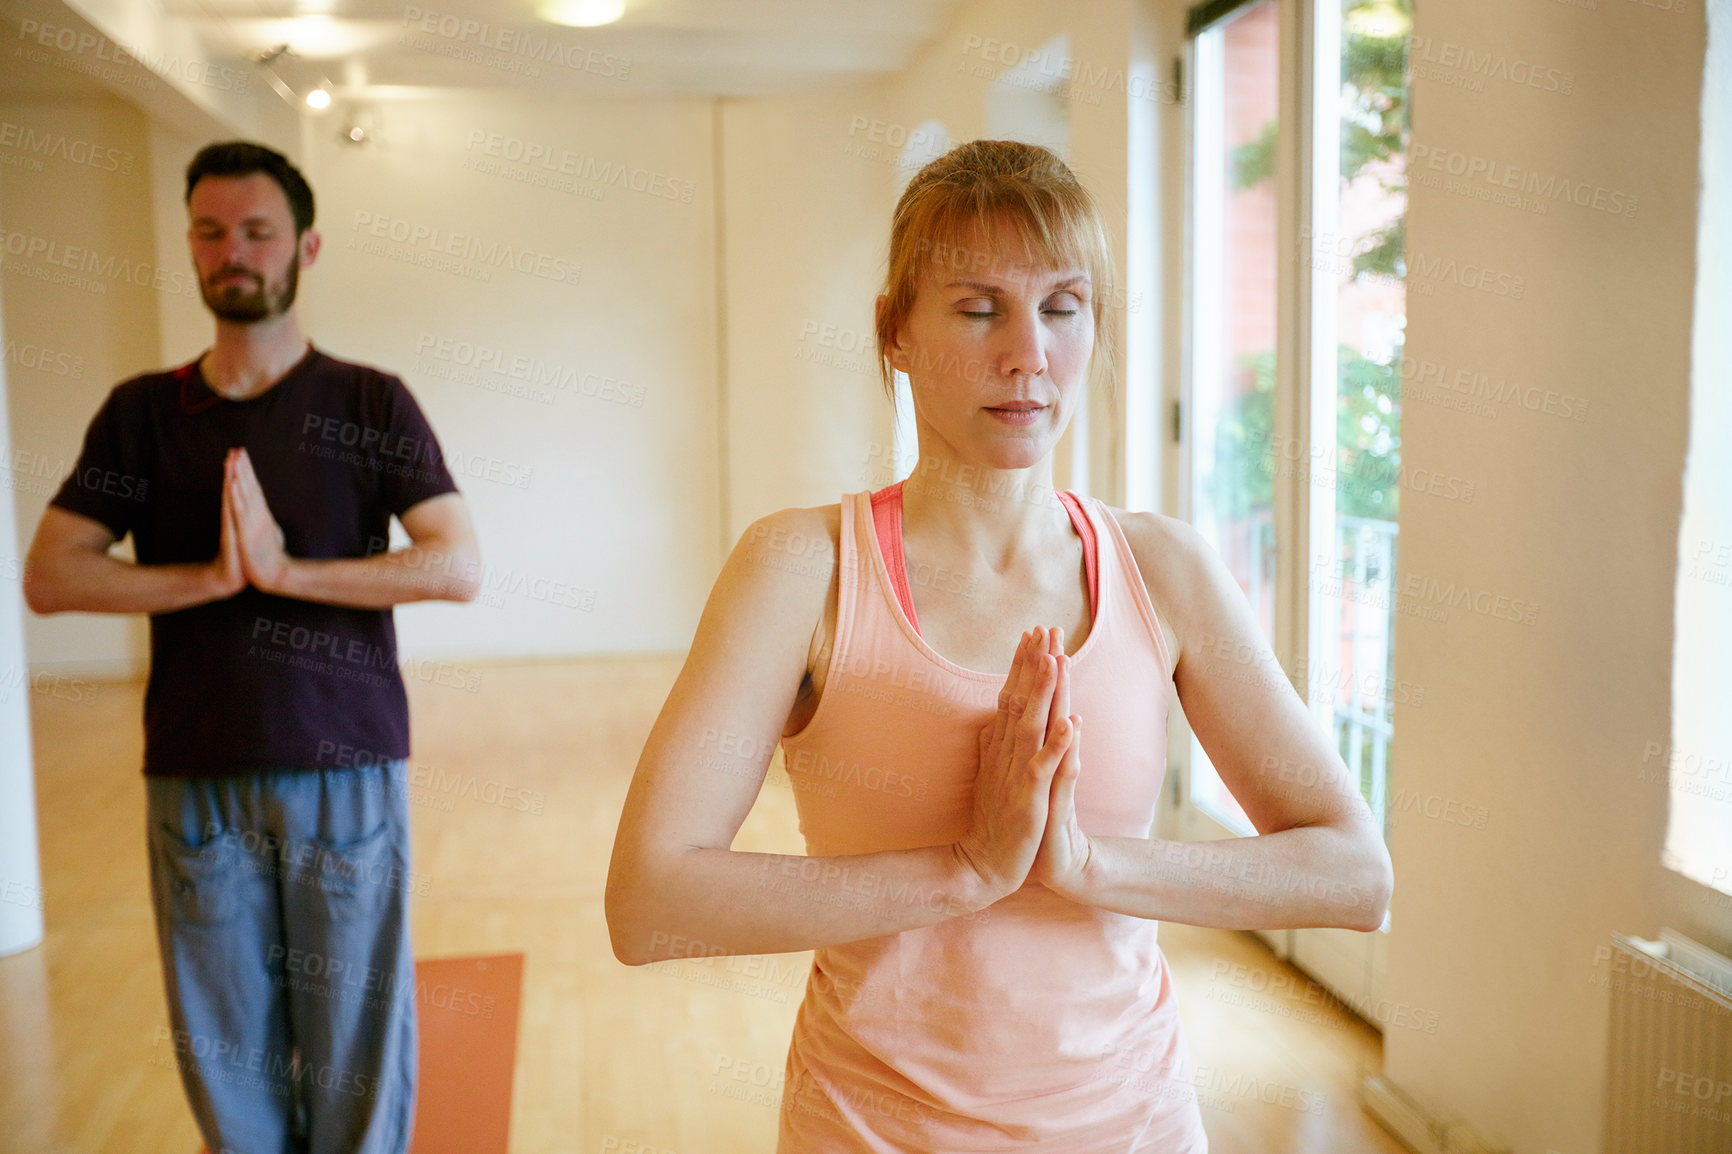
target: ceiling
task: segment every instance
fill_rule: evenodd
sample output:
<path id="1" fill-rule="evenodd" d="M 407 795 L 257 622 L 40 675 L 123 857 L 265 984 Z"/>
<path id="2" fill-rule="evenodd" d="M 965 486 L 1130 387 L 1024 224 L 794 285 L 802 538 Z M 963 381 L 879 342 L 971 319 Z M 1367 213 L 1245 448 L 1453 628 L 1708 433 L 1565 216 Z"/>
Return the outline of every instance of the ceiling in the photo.
<path id="1" fill-rule="evenodd" d="M 161 0 L 167 18 L 191 30 L 211 54 L 246 59 L 285 44 L 289 49 L 266 65 L 287 87 L 299 95 L 323 84 L 339 96 L 389 96 L 395 91 L 488 89 L 628 96 L 685 95 L 782 95 L 869 78 L 901 69 L 950 22 L 961 0 L 874 0 L 864 4 L 831 0 L 629 0 L 619 22 L 595 28 L 567 27 L 540 19 L 530 0 Z"/>

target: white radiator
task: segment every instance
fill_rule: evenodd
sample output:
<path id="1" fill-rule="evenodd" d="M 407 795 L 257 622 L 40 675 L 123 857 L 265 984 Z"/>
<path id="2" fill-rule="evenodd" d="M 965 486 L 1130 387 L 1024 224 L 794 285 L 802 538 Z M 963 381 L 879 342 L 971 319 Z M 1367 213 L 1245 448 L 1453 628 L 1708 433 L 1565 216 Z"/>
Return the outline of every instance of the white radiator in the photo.
<path id="1" fill-rule="evenodd" d="M 1657 943 L 1615 934 L 1607 958 L 1611 1005 L 1603 1151 L 1607 1154 L 1727 1154 L 1732 1151 L 1732 961 L 1668 929 Z"/>

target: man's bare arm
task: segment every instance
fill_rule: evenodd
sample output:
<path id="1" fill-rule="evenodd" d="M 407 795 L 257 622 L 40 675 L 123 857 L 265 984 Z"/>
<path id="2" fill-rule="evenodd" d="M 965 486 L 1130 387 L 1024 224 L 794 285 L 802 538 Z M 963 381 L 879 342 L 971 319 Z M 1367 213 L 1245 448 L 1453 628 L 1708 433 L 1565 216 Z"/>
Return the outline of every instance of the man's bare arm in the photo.
<path id="1" fill-rule="evenodd" d="M 404 511 L 400 519 L 411 540 L 410 546 L 369 557 L 322 560 L 289 559 L 265 590 L 286 597 L 358 608 L 387 608 L 400 603 L 422 600 L 472 601 L 481 588 L 481 557 L 471 518 L 463 498 L 454 491 L 426 499 Z"/>
<path id="2" fill-rule="evenodd" d="M 218 556 L 210 562 L 143 565 L 125 561 L 108 554 L 117 539 L 107 525 L 82 515 L 50 505 L 45 512 L 27 555 L 23 586 L 27 605 L 39 615 L 71 611 L 102 613 L 166 613 L 230 597 L 247 585 L 232 535 L 224 531 Z"/>

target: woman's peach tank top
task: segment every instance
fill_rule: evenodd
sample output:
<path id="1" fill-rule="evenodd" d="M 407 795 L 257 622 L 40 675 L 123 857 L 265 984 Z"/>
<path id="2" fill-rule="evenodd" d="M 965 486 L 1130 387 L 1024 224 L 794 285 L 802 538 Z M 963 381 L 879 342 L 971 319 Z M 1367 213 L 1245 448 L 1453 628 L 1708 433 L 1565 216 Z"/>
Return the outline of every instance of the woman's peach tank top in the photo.
<path id="1" fill-rule="evenodd" d="M 1155 922 L 1075 904 L 1032 882 L 980 913 L 950 917 L 929 927 L 818 949 L 790 1043 L 781 1114 L 778 1154 L 996 1151 L 1025 1146 L 1057 1154 L 1196 1154 L 1206 1149 L 1186 1046 Z M 782 744 L 809 855 L 830 856 L 949 844 L 964 833 L 971 812 L 978 732 L 992 715 L 1006 674 L 961 668 L 928 647 L 895 591 L 902 565 L 900 533 L 888 560 L 874 527 L 873 494 L 859 491 L 842 499 L 837 621 L 825 690 L 812 720 Z M 1116 520 L 1099 501 L 1066 493 L 1065 505 L 1096 546 L 1092 626 L 1072 664 L 1072 711 L 1084 719 L 1085 747 L 1076 800 L 1080 824 L 1091 835 L 1147 837 L 1161 794 L 1172 666 L 1141 576 Z M 924 903 L 941 909 L 945 897 L 895 889 L 867 872 L 836 880 L 837 899 Z"/>

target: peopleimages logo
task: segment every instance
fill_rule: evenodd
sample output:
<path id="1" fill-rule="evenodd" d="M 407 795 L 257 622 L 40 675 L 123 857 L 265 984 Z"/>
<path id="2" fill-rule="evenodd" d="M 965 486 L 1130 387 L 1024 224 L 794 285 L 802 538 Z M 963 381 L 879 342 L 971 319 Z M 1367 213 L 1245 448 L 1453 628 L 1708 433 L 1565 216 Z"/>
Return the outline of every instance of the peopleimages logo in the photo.
<path id="1" fill-rule="evenodd" d="M 166 269 L 147 261 L 135 261 L 55 239 L 12 230 L 0 229 L 0 252 L 6 258 L 17 258 L 54 269 L 61 269 L 174 295 L 195 296 L 198 292 L 196 280 L 191 273 Z M 106 289 L 100 280 L 83 284 L 102 293 Z M 12 265 L 9 259 L 5 261 L 9 271 L 26 271 Z"/>
<path id="2" fill-rule="evenodd" d="M 79 378 L 83 375 L 85 360 L 84 356 L 55 350 L 33 343 L 21 343 L 10 339 L 0 346 L 0 360 L 24 368 L 60 376 Z M 0 458 L 4 457 L 5 451 L 0 448 Z"/>
<path id="3" fill-rule="evenodd" d="M 159 52 L 128 50 L 95 33 L 29 19 L 20 20 L 19 39 L 38 46 L 55 50 L 69 57 L 88 56 L 99 62 L 118 65 L 139 64 L 158 75 L 238 94 L 245 93 L 249 76 L 245 71 L 208 61 Z"/>
<path id="4" fill-rule="evenodd" d="M 1542 65 L 1519 57 L 1513 58 L 1504 53 L 1482 50 L 1447 40 L 1437 42 L 1428 36 L 1410 36 L 1409 57 L 1412 66 L 1428 65 L 1467 74 L 1477 80 L 1500 79 L 1516 85 L 1569 95 L 1574 91 L 1575 72 Z"/>
<path id="5" fill-rule="evenodd" d="M 1638 196 L 1590 181 L 1513 165 L 1502 160 L 1449 148 L 1414 144 L 1410 156 L 1410 168 L 1418 179 L 1449 191 L 1500 192 L 1507 190 L 1533 198 L 1542 213 L 1547 202 L 1564 202 L 1617 216 L 1633 217 L 1637 212 Z M 1443 173 L 1459 180 L 1442 184 L 1425 170 Z"/>
<path id="6" fill-rule="evenodd" d="M 473 129 L 469 132 L 465 147 L 466 152 L 479 151 L 482 157 L 493 158 L 528 167 L 538 167 L 550 172 L 603 186 L 615 186 L 650 196 L 688 204 L 692 203 L 697 186 L 695 181 L 670 176 L 664 173 L 596 157 L 544 142 Z"/>
<path id="7" fill-rule="evenodd" d="M 632 60 L 574 45 L 540 33 L 522 31 L 474 18 L 412 6 L 404 8 L 402 43 L 419 50 L 434 51 L 460 59 L 470 58 L 463 52 L 443 51 L 424 40 L 417 41 L 412 34 L 443 39 L 452 47 L 476 52 L 473 62 L 487 64 L 504 57 L 513 64 L 530 66 L 519 69 L 527 75 L 540 75 L 533 65 L 550 64 L 620 82 L 629 80 Z M 493 60 L 482 56 L 478 50 L 495 53 Z"/>
<path id="8" fill-rule="evenodd" d="M 542 279 L 575 285 L 580 282 L 583 264 L 565 258 L 420 222 L 357 209 L 352 219 L 351 231 L 360 235 L 357 239 L 379 239 L 437 256 L 451 257 L 479 266 L 482 271 L 489 268 L 505 268 Z"/>
<path id="9" fill-rule="evenodd" d="M 49 131 L 39 131 L 29 126 L 0 120 L 0 148 L 13 150 L 39 158 L 57 159 L 73 164 L 125 175 L 131 175 L 135 158 L 132 152 Z"/>
<path id="10" fill-rule="evenodd" d="M 644 390 L 641 386 L 599 373 L 553 362 L 531 354 L 467 340 L 423 332 L 418 336 L 415 351 L 418 356 L 481 372 L 502 375 L 538 388 L 568 391 L 607 402 L 639 408 L 644 405 Z"/>

